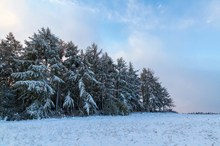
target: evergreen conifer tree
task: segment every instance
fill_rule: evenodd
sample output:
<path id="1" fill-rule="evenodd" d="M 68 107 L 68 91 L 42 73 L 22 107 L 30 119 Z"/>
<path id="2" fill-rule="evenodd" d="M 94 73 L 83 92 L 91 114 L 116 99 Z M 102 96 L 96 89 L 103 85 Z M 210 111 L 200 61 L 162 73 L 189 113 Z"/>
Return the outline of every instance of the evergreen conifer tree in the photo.
<path id="1" fill-rule="evenodd" d="M 52 102 L 51 97 L 55 92 L 52 88 L 48 83 L 47 76 L 48 78 L 48 71 L 46 66 L 42 65 L 31 65 L 27 71 L 23 72 L 12 73 L 12 77 L 13 77 L 17 80 L 13 85 L 14 88 L 17 92 L 18 97 L 19 95 L 19 99 L 23 101 L 23 105 L 26 109 L 27 113 L 34 118 L 39 118 L 48 117 L 51 112 L 54 105 L 53 100 Z"/>
<path id="2" fill-rule="evenodd" d="M 99 50 L 97 45 L 93 43 L 91 46 L 87 47 L 86 51 L 85 52 L 85 60 L 89 66 L 89 68 L 94 74 L 94 78 L 99 82 L 102 76 L 101 65 L 102 63 L 100 59 L 100 55 L 102 54 L 102 50 Z M 102 86 L 101 82 L 98 85 L 97 82 L 92 82 L 87 86 L 90 86 L 90 94 L 93 95 L 94 99 L 96 102 L 99 109 L 102 109 L 102 97 L 101 90 Z"/>
<path id="3" fill-rule="evenodd" d="M 11 86 L 14 82 L 13 78 L 11 76 L 12 73 L 19 70 L 21 65 L 20 57 L 22 54 L 22 50 L 23 48 L 19 41 L 17 41 L 12 33 L 9 33 L 6 37 L 6 39 L 1 40 L 0 45 L 0 90 L 1 94 L 0 101 L 0 106 L 3 111 L 1 111 L 1 113 L 4 117 L 5 116 L 12 118 L 17 111 L 18 113 L 19 107 L 20 109 L 19 103 L 16 99 L 15 93 L 14 92 L 11 87 Z"/>
<path id="4" fill-rule="evenodd" d="M 13 81 L 12 80 L 10 76 L 15 70 L 16 72 L 18 68 L 17 63 L 17 59 L 20 57 L 18 56 L 22 53 L 19 53 L 22 48 L 22 46 L 19 41 L 17 41 L 12 33 L 9 33 L 6 37 L 6 39 L 5 40 L 1 40 L 0 47 L 0 88 L 9 88 Z"/>
<path id="5" fill-rule="evenodd" d="M 143 101 L 143 105 L 146 111 L 148 112 L 153 110 L 153 105 L 155 100 L 154 99 L 155 97 L 153 93 L 154 91 L 154 87 L 155 83 L 157 80 L 158 79 L 153 76 L 154 73 L 149 69 L 144 68 L 141 74 L 141 88 Z"/>
<path id="6" fill-rule="evenodd" d="M 166 88 L 162 87 L 161 83 L 158 80 L 160 79 L 154 76 L 154 72 L 152 70 L 144 68 L 141 74 L 141 89 L 142 93 L 143 103 L 145 110 L 149 112 L 150 111 L 163 111 L 168 109 L 168 110 L 174 106 L 173 103 L 172 99 L 169 96 L 169 94 Z"/>
<path id="7" fill-rule="evenodd" d="M 61 102 L 62 98 L 61 97 L 61 86 L 64 82 L 62 78 L 63 78 L 63 74 L 62 73 L 64 72 L 65 68 L 62 62 L 63 53 L 64 51 L 62 47 L 61 46 L 61 41 L 53 34 L 51 32 L 49 28 L 42 28 L 30 38 L 30 41 L 25 41 L 27 47 L 26 48 L 26 58 L 30 60 L 36 65 L 43 65 L 47 68 L 48 72 L 48 78 L 51 78 L 50 83 L 56 93 L 51 99 L 56 102 L 56 112 L 60 106 L 61 107 L 62 107 Z"/>
<path id="8" fill-rule="evenodd" d="M 127 88 L 128 98 L 129 106 L 131 111 L 139 111 L 143 108 L 141 102 L 140 103 L 141 95 L 141 83 L 140 79 L 137 74 L 138 71 L 134 70 L 134 68 L 131 62 L 130 61 L 128 68 L 128 75 L 127 86 L 126 90 Z"/>
<path id="9" fill-rule="evenodd" d="M 89 64 L 87 59 L 84 54 L 82 50 L 81 53 L 82 54 L 78 54 L 79 51 L 75 45 L 71 42 L 67 44 L 66 52 L 66 56 L 65 54 L 66 59 L 64 63 L 68 70 L 66 74 L 65 75 L 65 80 L 68 85 L 67 89 L 66 89 L 72 96 L 76 106 L 70 105 L 80 111 L 81 114 L 84 114 L 84 110 L 88 115 L 91 113 L 96 112 L 97 108 L 98 108 L 91 93 L 93 88 L 89 85 L 94 84 L 98 84 L 99 82 L 95 79 L 95 75 L 93 71 L 91 69 L 91 64 Z M 74 102 L 69 102 L 72 103 Z"/>
<path id="10" fill-rule="evenodd" d="M 105 53 L 101 56 L 100 61 L 101 63 L 99 67 L 100 67 L 99 80 L 102 84 L 101 91 L 101 106 L 104 114 L 113 115 L 120 114 L 120 111 L 118 105 L 117 106 L 118 100 L 115 95 L 116 92 L 115 83 L 116 82 L 115 77 L 116 73 L 117 73 L 115 69 L 115 65 L 113 62 L 112 58 L 106 53 Z"/>
<path id="11" fill-rule="evenodd" d="M 125 60 L 123 58 L 119 58 L 118 60 L 117 58 L 117 63 L 115 67 L 116 71 L 115 78 L 115 87 L 116 91 L 115 95 L 119 102 L 118 103 L 119 108 L 120 106 L 120 111 L 122 115 L 126 115 L 129 114 L 129 110 L 128 99 L 130 95 L 129 94 L 127 91 L 128 89 L 128 73 L 127 69 L 128 70 Z"/>
<path id="12" fill-rule="evenodd" d="M 80 102 L 79 93 L 78 83 L 77 82 L 80 75 L 79 73 L 79 69 L 82 65 L 83 64 L 78 53 L 79 53 L 78 47 L 72 42 L 68 42 L 63 45 L 64 49 L 65 60 L 64 61 L 64 65 L 66 68 L 66 69 L 63 75 L 64 75 L 64 79 L 65 83 L 64 92 L 66 94 L 64 103 L 63 104 L 63 108 L 69 113 L 75 112 L 74 111 L 74 109 L 79 110 L 81 110 Z"/>

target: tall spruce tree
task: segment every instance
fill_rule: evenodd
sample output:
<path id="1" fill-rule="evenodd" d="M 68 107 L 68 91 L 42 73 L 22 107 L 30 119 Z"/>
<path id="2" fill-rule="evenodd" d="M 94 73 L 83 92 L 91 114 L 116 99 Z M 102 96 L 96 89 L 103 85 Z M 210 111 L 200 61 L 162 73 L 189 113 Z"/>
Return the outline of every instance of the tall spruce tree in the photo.
<path id="1" fill-rule="evenodd" d="M 115 88 L 116 90 L 115 95 L 119 102 L 120 111 L 122 115 L 125 115 L 129 114 L 129 107 L 128 103 L 129 93 L 127 92 L 128 84 L 128 74 L 127 70 L 128 70 L 125 60 L 123 58 L 119 58 L 118 60 L 117 58 L 117 63 L 115 67 L 116 71 L 115 78 Z"/>
<path id="2" fill-rule="evenodd" d="M 118 103 L 118 100 L 115 95 L 116 92 L 115 83 L 116 82 L 115 77 L 116 73 L 117 73 L 115 69 L 115 65 L 113 62 L 112 58 L 106 53 L 105 53 L 101 56 L 100 61 L 101 63 L 99 67 L 100 67 L 99 80 L 102 84 L 101 91 L 101 108 L 104 114 L 111 115 L 113 115 L 120 114 L 120 110 L 117 103 Z"/>
<path id="3" fill-rule="evenodd" d="M 91 63 L 90 65 L 87 59 L 86 59 L 85 55 L 82 50 L 80 56 L 81 57 L 82 65 L 78 70 L 80 75 L 79 77 L 78 84 L 80 93 L 80 97 L 82 100 L 84 105 L 83 106 L 83 107 L 88 115 L 91 113 L 96 113 L 98 108 L 98 107 L 95 101 L 94 100 L 94 96 L 90 93 L 92 93 L 92 87 L 90 86 L 91 84 L 96 85 L 94 84 L 99 84 L 101 83 L 96 80 L 94 72 L 91 69 Z"/>
<path id="4" fill-rule="evenodd" d="M 155 111 L 161 111 L 170 110 L 174 105 L 172 100 L 170 97 L 168 92 L 165 87 L 162 87 L 161 83 L 157 80 L 159 80 L 159 78 L 154 76 L 154 72 L 152 70 L 144 68 L 141 74 L 141 89 L 142 93 L 143 103 L 145 110 L 149 112 L 150 111 L 154 112 Z"/>
<path id="5" fill-rule="evenodd" d="M 74 112 L 74 107 L 76 110 L 80 110 L 80 104 L 79 91 L 77 83 L 78 77 L 80 76 L 79 73 L 79 67 L 82 66 L 82 62 L 78 53 L 79 53 L 78 47 L 72 42 L 68 42 L 63 45 L 65 58 L 64 63 L 64 67 L 65 65 L 66 69 L 64 73 L 64 77 L 65 85 L 64 90 L 66 97 L 65 95 L 65 100 L 63 104 L 63 108 L 70 114 L 70 113 Z"/>
<path id="6" fill-rule="evenodd" d="M 89 66 L 89 67 L 94 74 L 94 78 L 99 82 L 102 77 L 101 65 L 102 63 L 100 59 L 100 55 L 102 54 L 102 50 L 99 50 L 97 45 L 93 43 L 91 46 L 87 47 L 86 51 L 85 52 L 85 60 Z M 102 103 L 101 105 L 102 100 L 102 96 L 101 91 L 102 86 L 101 81 L 98 85 L 97 82 L 92 82 L 87 86 L 90 86 L 90 94 L 93 95 L 94 99 L 96 102 L 99 109 L 102 109 Z"/>
<path id="7" fill-rule="evenodd" d="M 0 90 L 1 94 L 0 101 L 0 108 L 2 109 L 1 113 L 4 117 L 5 116 L 12 118 L 14 114 L 16 114 L 17 111 L 19 107 L 19 103 L 16 99 L 16 97 L 12 89 L 11 90 L 11 86 L 14 82 L 13 78 L 11 76 L 12 73 L 19 70 L 20 68 L 21 63 L 19 59 L 22 54 L 22 50 L 23 48 L 19 41 L 17 41 L 12 33 L 9 33 L 6 37 L 6 39 L 1 40 L 0 45 Z"/>
<path id="8" fill-rule="evenodd" d="M 141 84 L 140 77 L 139 79 L 137 72 L 139 71 L 135 70 L 134 69 L 134 68 L 131 62 L 130 61 L 128 68 L 128 73 L 127 86 L 126 90 L 127 88 L 128 98 L 129 106 L 131 111 L 139 111 L 143 108 L 141 102 Z"/>
<path id="9" fill-rule="evenodd" d="M 9 88 L 13 81 L 12 80 L 10 75 L 15 71 L 17 71 L 18 68 L 17 63 L 17 58 L 18 60 L 20 53 L 21 55 L 22 46 L 19 41 L 17 41 L 12 33 L 9 33 L 6 37 L 6 39 L 5 40 L 1 40 L 0 47 L 0 87 L 1 89 L 5 88 Z"/>
<path id="10" fill-rule="evenodd" d="M 145 109 L 147 112 L 152 111 L 152 105 L 154 102 L 154 96 L 153 91 L 154 93 L 154 86 L 156 81 L 157 83 L 157 77 L 156 79 L 153 75 L 154 73 L 149 69 L 144 68 L 141 74 L 141 89 L 143 101 L 143 105 Z"/>
<path id="11" fill-rule="evenodd" d="M 94 83 L 96 84 L 100 83 L 95 79 L 95 75 L 94 73 L 91 69 L 91 64 L 89 64 L 87 59 L 86 59 L 85 55 L 82 50 L 80 55 L 79 53 L 78 55 L 79 50 L 77 48 L 73 43 L 69 43 L 67 46 L 66 51 L 66 56 L 65 54 L 66 59 L 64 62 L 65 66 L 69 69 L 65 75 L 65 79 L 68 85 L 68 89 L 69 95 L 72 95 L 75 105 L 74 107 L 81 113 L 79 114 L 84 114 L 86 113 L 88 115 L 97 111 L 97 106 L 93 96 L 91 93 L 92 92 L 92 88 L 90 85 Z"/>
<path id="12" fill-rule="evenodd" d="M 26 58 L 30 60 L 36 65 L 43 65 L 47 68 L 48 72 L 48 77 L 52 79 L 50 83 L 56 93 L 51 100 L 55 101 L 56 109 L 57 111 L 60 106 L 61 108 L 61 84 L 64 83 L 62 74 L 65 69 L 65 68 L 62 62 L 62 59 L 64 51 L 62 47 L 61 46 L 61 41 L 53 34 L 51 32 L 49 28 L 42 28 L 30 38 L 29 37 L 30 41 L 25 41 L 27 47 L 26 48 Z"/>

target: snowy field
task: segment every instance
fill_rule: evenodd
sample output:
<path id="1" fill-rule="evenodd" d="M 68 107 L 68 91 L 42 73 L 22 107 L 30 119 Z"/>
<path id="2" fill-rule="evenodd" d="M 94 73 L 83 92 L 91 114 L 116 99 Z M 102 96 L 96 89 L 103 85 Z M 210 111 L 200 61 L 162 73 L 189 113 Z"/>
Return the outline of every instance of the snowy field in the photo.
<path id="1" fill-rule="evenodd" d="M 35 120 L 12 122 L 0 121 L 0 146 L 220 146 L 220 115 L 191 115 L 183 114 L 161 113 L 137 113 L 126 116 L 101 116 L 79 117 L 56 119 Z"/>

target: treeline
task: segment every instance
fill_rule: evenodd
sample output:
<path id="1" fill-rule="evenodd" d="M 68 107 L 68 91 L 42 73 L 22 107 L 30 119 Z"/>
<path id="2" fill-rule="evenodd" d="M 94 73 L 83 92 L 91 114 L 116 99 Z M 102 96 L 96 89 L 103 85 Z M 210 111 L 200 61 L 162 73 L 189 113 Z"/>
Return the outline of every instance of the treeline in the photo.
<path id="1" fill-rule="evenodd" d="M 194 112 L 190 113 L 187 114 L 194 114 L 197 115 L 195 114 L 202 115 L 219 115 L 220 113 L 212 112 Z"/>
<path id="2" fill-rule="evenodd" d="M 165 87 L 162 86 L 152 70 L 144 68 L 139 76 L 138 71 L 134 69 L 132 63 L 127 63 L 123 58 L 119 58 L 115 63 L 107 53 L 103 53 L 95 43 L 83 50 L 79 50 L 77 46 L 72 42 L 64 42 L 52 33 L 49 28 L 42 28 L 25 42 L 25 46 L 15 39 L 14 35 L 10 32 L 0 43 L 0 117 L 10 120 L 15 120 L 39 118 L 45 118 L 49 117 L 71 115 L 69 116 L 80 115 L 102 114 L 111 115 L 126 115 L 131 112 L 142 111 L 152 112 L 159 111 L 170 111 L 173 106 L 173 102 L 168 93 Z"/>

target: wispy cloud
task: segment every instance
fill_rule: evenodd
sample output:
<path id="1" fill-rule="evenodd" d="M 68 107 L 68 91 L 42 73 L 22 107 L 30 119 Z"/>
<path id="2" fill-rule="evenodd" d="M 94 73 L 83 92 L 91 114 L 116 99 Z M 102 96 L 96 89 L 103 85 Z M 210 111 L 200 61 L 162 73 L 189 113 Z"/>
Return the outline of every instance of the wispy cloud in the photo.
<path id="1" fill-rule="evenodd" d="M 207 24 L 211 25 L 215 27 L 220 28 L 219 25 L 220 27 L 220 8 L 219 10 L 220 6 L 220 1 L 216 0 L 212 0 L 206 7 L 205 12 L 206 19 L 205 19 Z"/>

